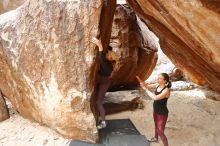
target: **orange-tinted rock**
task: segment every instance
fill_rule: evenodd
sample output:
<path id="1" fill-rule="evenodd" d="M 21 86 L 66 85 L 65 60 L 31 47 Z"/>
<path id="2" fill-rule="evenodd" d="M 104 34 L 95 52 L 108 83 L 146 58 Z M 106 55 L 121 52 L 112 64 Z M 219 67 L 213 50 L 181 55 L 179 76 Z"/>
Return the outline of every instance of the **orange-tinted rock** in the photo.
<path id="1" fill-rule="evenodd" d="M 8 11 L 11 10 L 15 9 L 25 2 L 27 0 L 1 0 L 0 3 L 0 14 Z"/>
<path id="2" fill-rule="evenodd" d="M 135 76 L 138 75 L 144 80 L 150 75 L 152 71 L 155 66 L 157 59 L 157 53 L 156 55 L 157 48 L 153 45 L 149 47 L 151 45 L 146 35 L 148 34 L 142 31 L 147 30 L 147 28 L 143 28 L 139 26 L 138 18 L 136 16 L 127 5 L 118 5 L 116 9 L 112 31 L 111 37 L 110 44 L 115 52 L 116 52 L 119 59 L 116 63 L 114 69 L 112 76 L 112 89 L 118 89 L 121 87 L 128 88 L 133 86 L 137 84 L 137 80 L 136 80 Z"/>
<path id="3" fill-rule="evenodd" d="M 111 31 L 113 20 L 114 14 L 116 7 L 116 0 L 112 0 L 110 1 L 105 1 L 102 8 L 101 16 L 99 24 L 100 32 L 99 36 L 101 39 L 104 51 L 106 51 L 108 44 L 109 46 L 109 42 L 111 35 Z M 96 105 L 97 105 L 97 102 L 96 89 L 91 96 L 93 96 L 92 97 L 91 101 L 90 99 L 91 109 L 96 119 L 97 122 L 98 120 L 98 113 Z M 96 60 L 97 58 L 96 63 L 97 61 L 96 65 L 94 65 L 93 71 L 91 71 L 92 73 L 90 77 L 93 79 L 96 79 L 96 74 L 99 67 L 98 61 L 99 61 L 97 56 Z M 94 85 L 96 86 L 96 81 L 93 81 Z"/>
<path id="4" fill-rule="evenodd" d="M 174 68 L 170 74 L 169 74 L 171 82 L 172 81 L 176 81 L 185 80 L 183 72 L 179 69 L 178 68 Z"/>
<path id="5" fill-rule="evenodd" d="M 5 120 L 9 118 L 9 113 L 4 99 L 0 91 L 0 122 Z"/>
<path id="6" fill-rule="evenodd" d="M 184 72 L 184 74 L 194 82 L 201 85 L 207 84 L 213 89 L 220 92 L 220 47 L 220 39 L 219 35 L 220 31 L 220 15 L 219 13 L 220 3 L 216 1 L 207 1 L 203 0 L 193 1 L 186 1 L 182 0 L 178 1 L 152 0 L 126 0 L 129 4 L 138 15 L 144 19 L 145 23 L 149 26 L 151 30 L 155 32 L 160 39 L 161 47 L 163 51 L 171 60 L 174 64 Z"/>
<path id="7" fill-rule="evenodd" d="M 99 33 L 98 29 L 102 5 L 102 0 L 95 1 L 89 0 L 82 1 L 78 0 L 72 1 L 59 1 L 61 0 L 41 1 L 31 0 L 23 5 L 19 9 L 5 13 L 0 16 L 0 88 L 5 96 L 9 99 L 18 112 L 23 116 L 27 118 L 48 126 L 69 138 L 95 142 L 98 137 L 96 126 L 96 121 L 90 107 L 90 101 L 91 95 L 94 90 L 94 82 L 95 62 L 97 51 L 94 44 L 90 42 L 91 38 Z"/>

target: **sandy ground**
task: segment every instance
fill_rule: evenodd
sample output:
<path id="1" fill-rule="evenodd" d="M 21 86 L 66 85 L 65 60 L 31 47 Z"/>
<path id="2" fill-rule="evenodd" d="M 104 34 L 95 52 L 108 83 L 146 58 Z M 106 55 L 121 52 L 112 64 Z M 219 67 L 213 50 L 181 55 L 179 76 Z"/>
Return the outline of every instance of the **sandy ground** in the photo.
<path id="1" fill-rule="evenodd" d="M 66 146 L 68 142 L 69 141 L 65 139 L 52 130 L 46 127 L 40 126 L 39 124 L 32 122 L 29 121 L 16 114 L 17 115 L 14 115 L 9 119 L 1 123 L 0 124 L 0 146 L 44 146 L 42 145 L 49 146 Z"/>
<path id="2" fill-rule="evenodd" d="M 206 95 L 200 90 L 195 89 L 188 91 L 173 91 L 171 96 L 168 102 L 168 106 L 170 111 L 169 117 L 165 132 L 169 140 L 170 146 L 220 146 L 220 102 L 206 99 Z M 64 138 L 52 130 L 48 128 L 41 126 L 38 124 L 27 120 L 15 113 L 11 115 L 11 118 L 5 121 L 0 123 L 0 146 L 66 146 L 69 144 L 70 140 Z M 131 91 L 123 91 L 111 93 L 108 94 L 106 98 L 117 101 L 121 100 L 121 101 L 130 99 L 139 96 L 142 98 L 145 108 L 134 111 L 129 111 L 118 113 L 119 114 L 108 115 L 106 119 L 117 119 L 130 118 L 140 132 L 148 138 L 154 135 L 154 126 L 152 116 L 152 105 L 153 101 L 148 98 L 145 93 L 141 90 L 135 90 Z M 151 146 L 162 146 L 161 140 L 159 143 L 152 143 Z"/>

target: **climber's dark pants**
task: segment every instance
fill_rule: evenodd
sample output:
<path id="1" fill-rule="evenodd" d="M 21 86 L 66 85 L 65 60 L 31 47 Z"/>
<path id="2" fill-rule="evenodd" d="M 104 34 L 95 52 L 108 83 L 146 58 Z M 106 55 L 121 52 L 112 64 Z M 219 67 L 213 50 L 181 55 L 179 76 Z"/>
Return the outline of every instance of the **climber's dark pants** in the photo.
<path id="1" fill-rule="evenodd" d="M 110 78 L 106 76 L 98 76 L 97 89 L 97 107 L 99 114 L 100 118 L 99 116 L 100 119 L 98 119 L 104 121 L 105 119 L 105 111 L 103 105 L 104 100 L 106 91 L 107 91 L 110 85 Z"/>

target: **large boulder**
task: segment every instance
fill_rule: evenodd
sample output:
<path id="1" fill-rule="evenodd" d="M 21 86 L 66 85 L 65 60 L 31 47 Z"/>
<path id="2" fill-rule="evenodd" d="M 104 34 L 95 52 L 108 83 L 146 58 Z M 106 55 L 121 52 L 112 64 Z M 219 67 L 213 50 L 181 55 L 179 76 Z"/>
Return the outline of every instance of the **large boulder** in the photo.
<path id="1" fill-rule="evenodd" d="M 150 30 L 149 31 L 145 24 L 144 26 L 138 17 L 136 17 L 135 13 L 126 5 L 118 5 L 115 12 L 110 42 L 110 46 L 112 46 L 114 51 L 117 53 L 118 59 L 116 62 L 112 76 L 111 89 L 127 88 L 131 88 L 137 85 L 137 79 L 134 77 L 137 75 L 144 80 L 148 78 L 156 64 L 157 60 L 157 49 L 159 44 L 155 43 L 156 40 L 149 40 L 152 38 Z"/>
<path id="2" fill-rule="evenodd" d="M 0 3 L 0 14 L 8 11 L 11 10 L 15 9 L 25 2 L 27 0 L 1 0 Z"/>
<path id="3" fill-rule="evenodd" d="M 10 100 L 12 104 L 22 116 L 40 123 L 52 128 L 68 138 L 83 140 L 94 142 L 98 140 L 98 135 L 96 127 L 97 112 L 95 106 L 96 102 L 95 89 L 96 82 L 95 81 L 98 67 L 97 50 L 94 45 L 90 41 L 92 37 L 100 35 L 104 48 L 109 44 L 114 13 L 117 1 L 87 0 L 82 1 L 78 0 L 73 1 L 71 0 L 64 1 L 56 0 L 28 0 L 20 7 L 15 10 L 5 13 L 0 16 L 0 88 L 5 96 Z M 122 41 L 115 48 L 121 50 L 121 56 L 119 55 L 120 64 L 116 68 L 112 76 L 113 82 L 112 86 L 117 85 L 137 84 L 135 77 L 136 74 L 143 78 L 147 78 L 155 65 L 157 56 L 154 44 L 150 47 L 146 39 L 145 26 L 138 24 L 135 14 L 130 12 L 128 8 L 123 9 L 119 8 L 116 13 L 116 17 L 113 28 L 115 32 L 120 33 L 119 38 L 111 39 Z M 124 24 L 124 20 L 129 20 L 125 23 Z M 117 24 L 118 19 L 120 23 Z"/>
<path id="4" fill-rule="evenodd" d="M 94 82 L 96 67 L 96 57 L 97 51 L 94 46 L 90 41 L 91 38 L 98 35 L 98 29 L 103 2 L 100 0 L 86 0 L 82 1 L 78 0 L 73 1 L 71 0 L 64 1 L 56 0 L 30 0 L 16 10 L 5 13 L 0 16 L 0 87 L 4 95 L 10 100 L 13 105 L 22 116 L 48 126 L 69 138 L 95 142 L 98 137 L 96 126 L 96 121 L 90 107 L 90 101 L 91 95 L 94 90 Z"/>
<path id="5" fill-rule="evenodd" d="M 219 92 L 220 92 L 220 47 L 220 36 L 219 38 L 220 28 L 219 26 L 220 22 L 220 3 L 216 1 L 209 1 L 203 0 L 193 1 L 177 0 L 179 1 L 151 0 L 126 0 L 132 8 L 143 20 L 156 34 L 160 39 L 161 47 L 163 51 L 171 60 L 175 65 L 183 71 L 186 76 L 194 82 L 200 85 L 208 84 L 211 88 Z"/>

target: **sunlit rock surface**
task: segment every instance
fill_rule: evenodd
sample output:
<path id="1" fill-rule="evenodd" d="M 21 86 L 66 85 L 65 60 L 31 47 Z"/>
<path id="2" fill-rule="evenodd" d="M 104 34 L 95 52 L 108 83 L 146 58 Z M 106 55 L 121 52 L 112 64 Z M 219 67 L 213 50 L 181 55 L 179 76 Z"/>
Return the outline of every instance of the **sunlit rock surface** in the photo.
<path id="1" fill-rule="evenodd" d="M 72 0 L 67 1 L 53 0 L 46 1 L 40 0 L 30 0 L 16 10 L 5 13 L 0 16 L 0 87 L 3 93 L 11 102 L 21 115 L 27 118 L 48 126 L 57 131 L 68 138 L 84 140 L 93 142 L 97 140 L 98 136 L 95 119 L 90 107 L 90 101 L 91 95 L 94 89 L 94 84 L 95 60 L 97 52 L 94 45 L 90 43 L 90 39 L 98 34 L 98 28 L 102 4 L 101 0 L 96 1 L 90 0 L 81 1 L 79 0 L 72 1 Z"/>
<path id="2" fill-rule="evenodd" d="M 160 40 L 161 48 L 165 54 L 169 57 L 174 64 L 179 68 L 194 82 L 200 85 L 204 85 L 207 84 L 213 89 L 220 92 L 220 47 L 220 3 L 217 1 L 209 1 L 203 0 L 193 1 L 177 0 L 179 1 L 161 0 L 126 0 L 132 8 L 143 20 L 150 28 L 158 36 Z"/>

